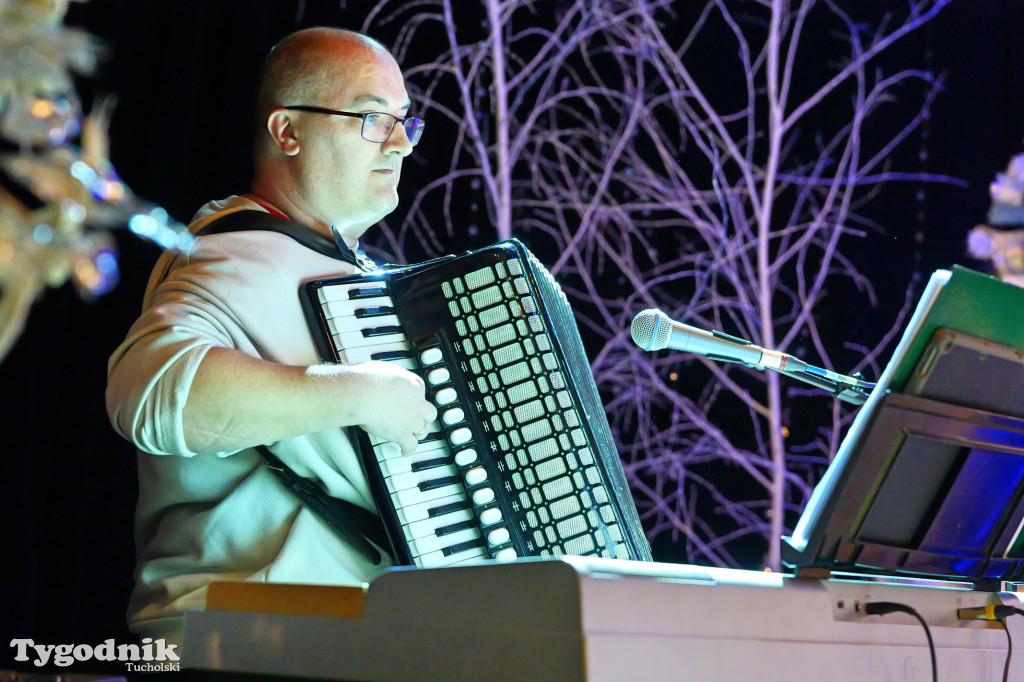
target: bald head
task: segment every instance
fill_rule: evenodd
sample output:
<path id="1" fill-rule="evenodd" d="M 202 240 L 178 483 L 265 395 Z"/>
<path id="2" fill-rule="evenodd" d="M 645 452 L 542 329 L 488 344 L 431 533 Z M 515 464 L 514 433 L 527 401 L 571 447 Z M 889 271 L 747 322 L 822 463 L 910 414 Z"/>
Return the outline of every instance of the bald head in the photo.
<path id="1" fill-rule="evenodd" d="M 298 31 L 285 37 L 273 47 L 264 63 L 261 75 L 256 109 L 257 153 L 269 142 L 265 129 L 267 117 L 275 107 L 299 104 L 320 103 L 339 77 L 344 75 L 345 57 L 357 58 L 361 55 L 390 56 L 390 52 L 379 42 L 365 35 L 349 30 L 327 27 L 316 27 Z"/>
<path id="2" fill-rule="evenodd" d="M 401 70 L 393 56 L 377 42 L 358 33 L 330 28 L 317 28 L 300 31 L 285 38 L 270 52 L 263 70 L 258 106 L 258 124 L 253 192 L 284 212 L 288 217 L 331 236 L 336 231 L 346 238 L 357 239 L 366 229 L 393 211 L 398 205 L 397 189 L 403 160 L 414 149 L 406 125 L 393 125 L 407 117 L 411 103 Z M 367 136 L 362 131 L 367 120 L 392 126 L 382 140 L 374 131 Z M 408 119 L 422 129 L 418 119 Z"/>

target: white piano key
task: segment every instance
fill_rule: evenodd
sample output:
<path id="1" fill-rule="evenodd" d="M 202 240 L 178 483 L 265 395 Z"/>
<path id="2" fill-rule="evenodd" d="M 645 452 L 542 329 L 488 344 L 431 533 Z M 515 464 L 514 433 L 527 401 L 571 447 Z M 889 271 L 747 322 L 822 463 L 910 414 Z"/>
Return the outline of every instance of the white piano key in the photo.
<path id="1" fill-rule="evenodd" d="M 426 491 L 422 491 L 415 487 L 397 491 L 392 495 L 396 506 L 403 507 L 433 500 L 437 500 L 452 495 L 463 492 L 464 488 L 460 485 L 455 484 L 448 486 L 444 486 Z"/>
<path id="2" fill-rule="evenodd" d="M 384 459 L 378 459 L 378 464 L 385 477 L 400 474 L 412 473 L 415 466 L 424 462 L 439 460 L 451 461 L 445 448 L 431 450 L 419 450 L 407 457 L 403 456 Z M 438 468 L 432 467 L 428 469 L 422 469 L 426 471 Z"/>
<path id="3" fill-rule="evenodd" d="M 421 448 L 436 449 L 435 443 L 440 443 L 443 448 L 444 439 L 438 439 L 436 440 L 424 441 L 417 447 L 417 451 Z M 435 420 L 427 425 L 426 435 L 435 434 L 441 431 L 441 427 L 437 420 Z M 368 434 L 371 445 L 375 447 L 390 442 L 371 434 Z"/>
<path id="4" fill-rule="evenodd" d="M 493 530 L 487 534 L 487 541 L 490 546 L 497 546 L 505 543 L 509 541 L 510 537 L 509 531 L 503 527 Z"/>
<path id="5" fill-rule="evenodd" d="M 418 367 L 414 359 L 408 358 L 401 359 L 394 359 L 386 361 L 390 364 L 395 365 L 410 371 L 415 371 Z M 342 355 L 342 360 L 344 364 L 350 365 L 365 361 L 370 359 L 369 354 L 365 352 L 366 360 L 350 361 Z M 374 352 L 377 352 L 370 346 L 367 350 Z M 354 349 L 357 350 L 365 350 L 363 349 Z"/>
<path id="6" fill-rule="evenodd" d="M 485 550 L 481 548 L 479 554 L 476 554 L 475 548 L 472 553 L 467 553 L 467 557 L 460 554 L 457 558 L 457 560 L 450 563 L 445 564 L 445 566 L 454 566 L 466 563 L 471 563 L 479 561 L 482 559 L 486 560 L 490 558 Z M 456 557 L 447 557 L 451 559 Z"/>
<path id="7" fill-rule="evenodd" d="M 423 483 L 442 478 L 453 476 L 456 474 L 456 469 L 450 465 L 431 468 L 416 472 L 400 473 L 385 478 L 385 481 L 392 492 L 396 492 L 417 486 Z"/>
<path id="8" fill-rule="evenodd" d="M 378 464 L 387 461 L 395 461 L 397 466 L 402 467 L 397 462 L 406 461 L 409 465 L 425 459 L 433 459 L 450 456 L 444 440 L 431 441 L 421 442 L 416 450 L 408 456 L 402 454 L 400 447 L 396 443 L 386 442 L 375 445 L 373 449 L 377 456 Z"/>
<path id="9" fill-rule="evenodd" d="M 376 288 L 382 287 L 386 292 L 388 287 L 386 282 L 381 280 L 366 280 L 359 282 L 353 282 L 329 285 L 319 288 L 318 293 L 319 298 L 322 303 L 337 300 L 350 300 L 353 290 L 361 289 Z"/>
<path id="10" fill-rule="evenodd" d="M 467 498 L 465 491 L 460 487 L 456 493 L 437 499 L 407 505 L 398 509 L 398 515 L 402 525 L 404 525 L 436 517 L 430 517 L 430 512 L 435 509 L 459 502 L 465 502 Z"/>
<path id="11" fill-rule="evenodd" d="M 458 398 L 458 394 L 454 388 L 448 387 L 440 390 L 435 394 L 434 399 L 435 403 L 439 405 L 446 405 L 455 402 Z"/>
<path id="12" fill-rule="evenodd" d="M 377 457 L 377 461 L 381 462 L 388 459 L 400 459 L 404 458 L 400 447 L 398 444 L 388 441 L 382 441 L 371 435 L 370 439 L 373 444 L 373 449 Z"/>
<path id="13" fill-rule="evenodd" d="M 411 347 L 405 339 L 384 341 L 384 337 L 375 337 L 379 344 L 347 348 L 339 348 L 336 344 L 335 347 L 343 357 L 346 364 L 357 364 L 371 360 L 374 353 L 399 351 L 408 351 Z M 415 363 L 410 359 L 405 366 L 408 369 L 415 369 Z"/>
<path id="14" fill-rule="evenodd" d="M 327 321 L 330 331 L 332 335 L 345 334 L 360 332 L 365 328 L 387 326 L 396 326 L 400 325 L 400 319 L 395 315 L 384 315 L 380 316 L 361 318 L 350 316 L 341 316 L 332 318 Z"/>
<path id="15" fill-rule="evenodd" d="M 416 560 L 419 566 L 427 568 L 448 566 L 470 560 L 487 557 L 486 551 L 481 547 L 477 547 L 469 550 L 448 556 L 439 551 L 419 556 Z"/>
<path id="16" fill-rule="evenodd" d="M 444 423 L 449 426 L 463 422 L 465 419 L 465 412 L 460 408 L 455 407 L 444 411 L 441 416 Z"/>
<path id="17" fill-rule="evenodd" d="M 326 319 L 342 316 L 355 316 L 357 310 L 376 307 L 394 307 L 394 303 L 390 297 L 373 297 L 361 299 L 343 300 L 334 300 L 325 302 L 322 306 Z M 377 319 L 376 317 L 364 318 L 365 319 Z"/>
<path id="18" fill-rule="evenodd" d="M 445 549 L 459 544 L 481 538 L 478 528 L 469 528 L 457 532 L 442 536 L 430 535 L 424 536 L 410 541 L 411 554 L 418 556 Z"/>
<path id="19" fill-rule="evenodd" d="M 436 534 L 437 529 L 441 528 L 462 522 L 473 520 L 473 512 L 469 509 L 461 509 L 449 513 L 434 517 L 430 517 L 426 519 L 407 524 L 404 528 L 407 537 L 412 539 Z"/>
<path id="20" fill-rule="evenodd" d="M 450 380 L 450 371 L 446 368 L 442 367 L 431 371 L 427 375 L 427 382 L 432 385 L 442 384 Z"/>
<path id="21" fill-rule="evenodd" d="M 451 466 L 452 459 L 443 441 L 434 441 L 429 443 L 421 443 L 419 448 L 408 456 L 402 455 L 398 457 L 389 457 L 383 460 L 379 460 L 379 464 L 387 464 L 396 473 L 400 473 L 407 468 L 411 471 L 414 466 L 428 460 L 446 459 Z M 389 449 L 389 454 L 393 450 Z"/>

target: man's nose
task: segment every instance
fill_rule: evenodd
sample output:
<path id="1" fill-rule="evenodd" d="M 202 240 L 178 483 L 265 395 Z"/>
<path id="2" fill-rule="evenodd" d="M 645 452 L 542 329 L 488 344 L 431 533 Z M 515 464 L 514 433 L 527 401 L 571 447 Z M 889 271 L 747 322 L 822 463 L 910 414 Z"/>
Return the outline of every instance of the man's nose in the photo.
<path id="1" fill-rule="evenodd" d="M 389 136 L 382 144 L 382 152 L 386 154 L 397 154 L 403 157 L 407 156 L 413 151 L 413 146 L 410 141 L 406 132 L 404 125 L 396 123 L 393 127 Z"/>

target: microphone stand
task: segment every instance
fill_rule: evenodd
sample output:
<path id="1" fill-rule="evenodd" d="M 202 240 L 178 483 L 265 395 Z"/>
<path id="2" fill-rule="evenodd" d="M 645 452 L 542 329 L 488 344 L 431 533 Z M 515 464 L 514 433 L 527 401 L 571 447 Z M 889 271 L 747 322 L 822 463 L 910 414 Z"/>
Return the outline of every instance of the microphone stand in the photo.
<path id="1" fill-rule="evenodd" d="M 851 404 L 861 405 L 865 403 L 871 391 L 875 388 L 876 384 L 864 381 L 857 375 L 851 376 L 841 375 L 824 369 L 808 365 L 801 371 L 777 370 L 782 374 L 830 392 L 835 398 Z"/>
<path id="2" fill-rule="evenodd" d="M 705 356 L 716 361 L 735 362 L 758 370 L 771 369 L 792 378 L 829 392 L 835 398 L 851 404 L 863 405 L 877 384 L 864 381 L 859 374 L 851 376 L 842 375 L 835 372 L 808 364 L 794 356 L 777 351 L 761 348 L 761 363 L 754 364 L 726 356 L 709 354 Z M 749 341 L 717 331 L 710 331 L 712 335 L 736 344 L 757 347 Z"/>

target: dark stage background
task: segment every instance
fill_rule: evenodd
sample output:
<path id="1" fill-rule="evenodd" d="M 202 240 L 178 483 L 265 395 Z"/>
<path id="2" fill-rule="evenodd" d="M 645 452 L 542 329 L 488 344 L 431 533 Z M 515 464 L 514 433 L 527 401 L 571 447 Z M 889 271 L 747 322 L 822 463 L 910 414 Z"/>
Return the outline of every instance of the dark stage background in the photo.
<path id="1" fill-rule="evenodd" d="M 8 641 L 29 636 L 39 643 L 98 643 L 113 636 L 118 642 L 132 641 L 123 623 L 133 566 L 131 522 L 136 492 L 133 449 L 110 430 L 103 404 L 106 360 L 135 317 L 157 247 L 120 234 L 122 281 L 114 292 L 91 304 L 83 303 L 69 287 L 47 292 L 33 311 L 22 339 L 0 367 L 4 450 L 0 465 L 0 543 L 0 668 L 16 667 Z M 112 127 L 112 160 L 127 184 L 139 195 L 166 207 L 174 217 L 185 222 L 204 201 L 246 191 L 251 173 L 249 111 L 260 60 L 275 40 L 300 27 L 322 24 L 359 27 L 370 3 L 308 0 L 304 2 L 236 0 L 95 0 L 72 6 L 67 23 L 85 28 L 107 41 L 112 53 L 98 78 L 81 81 L 86 101 L 97 89 L 120 96 Z M 928 171 L 964 178 L 968 187 L 910 186 L 885 194 L 873 211 L 887 232 L 862 246 L 865 267 L 884 299 L 899 301 L 911 270 L 926 272 L 955 263 L 981 268 L 963 253 L 966 231 L 986 218 L 989 182 L 1024 145 L 1024 4 L 1016 0 L 958 0 L 896 53 L 892 59 L 946 73 L 946 92 L 935 102 L 926 143 Z M 440 174 L 448 159 L 428 153 L 411 156 L 403 182 L 406 190 Z M 887 329 L 895 311 L 884 306 L 866 325 Z M 877 4 L 899 10 L 905 3 L 885 1 Z M 917 154 L 920 139 L 906 153 Z"/>

